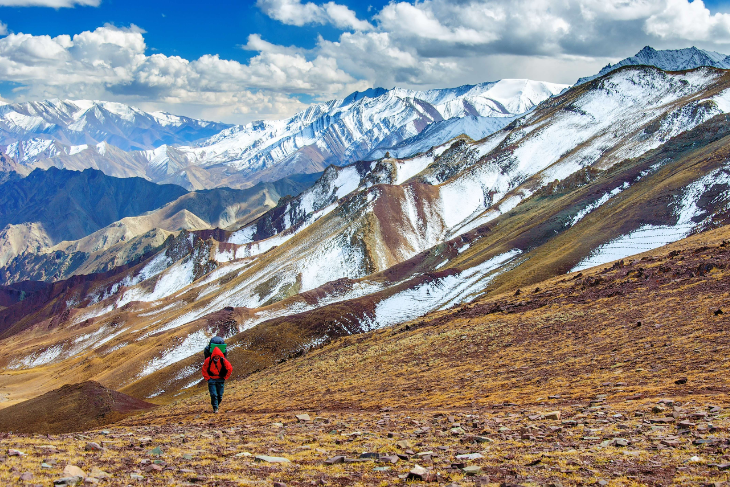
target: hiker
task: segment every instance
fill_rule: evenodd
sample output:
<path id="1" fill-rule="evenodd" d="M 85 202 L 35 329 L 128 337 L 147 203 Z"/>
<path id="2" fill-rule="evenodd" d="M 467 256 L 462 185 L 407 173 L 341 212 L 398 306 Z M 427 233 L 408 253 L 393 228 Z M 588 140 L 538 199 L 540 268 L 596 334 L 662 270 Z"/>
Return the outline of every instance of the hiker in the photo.
<path id="1" fill-rule="evenodd" d="M 229 378 L 232 372 L 232 366 L 225 356 L 226 354 L 226 345 L 221 337 L 213 337 L 204 353 L 206 356 L 202 369 L 202 374 L 208 383 L 208 387 L 211 398 L 211 403 L 214 413 L 217 413 L 223 396 L 225 380 Z"/>

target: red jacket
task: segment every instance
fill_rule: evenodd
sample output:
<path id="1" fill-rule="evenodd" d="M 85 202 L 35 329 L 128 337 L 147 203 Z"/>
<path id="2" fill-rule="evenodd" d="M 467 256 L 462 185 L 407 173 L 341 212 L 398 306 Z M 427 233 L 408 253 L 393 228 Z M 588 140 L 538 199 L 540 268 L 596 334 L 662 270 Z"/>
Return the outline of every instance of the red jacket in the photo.
<path id="1" fill-rule="evenodd" d="M 206 381 L 212 379 L 223 379 L 227 380 L 230 376 L 232 372 L 232 367 L 229 361 L 224 356 L 220 349 L 215 348 L 210 357 L 206 358 L 202 368 L 202 374 Z"/>

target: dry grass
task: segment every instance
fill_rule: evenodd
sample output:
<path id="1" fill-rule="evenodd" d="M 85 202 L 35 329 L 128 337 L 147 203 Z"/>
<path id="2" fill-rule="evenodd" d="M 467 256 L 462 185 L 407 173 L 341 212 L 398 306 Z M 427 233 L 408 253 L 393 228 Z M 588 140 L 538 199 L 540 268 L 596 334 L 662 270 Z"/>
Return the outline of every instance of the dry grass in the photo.
<path id="1" fill-rule="evenodd" d="M 223 414 L 210 415 L 206 394 L 199 389 L 194 396 L 118 424 L 108 432 L 51 437 L 7 436 L 0 440 L 0 447 L 25 449 L 26 457 L 6 457 L 0 480 L 13 484 L 23 471 L 33 472 L 35 482 L 45 483 L 59 476 L 67 462 L 89 470 L 96 465 L 114 476 L 109 485 L 127 484 L 131 472 L 144 474 L 147 484 L 260 485 L 395 485 L 416 463 L 432 469 L 439 484 L 514 485 L 643 485 L 723 485 L 730 471 L 715 466 L 730 463 L 730 412 L 728 368 L 730 340 L 727 314 L 714 315 L 718 308 L 730 310 L 727 229 L 722 227 L 622 265 L 549 280 L 534 287 L 432 315 L 406 325 L 341 339 L 325 347 L 231 383 L 227 388 Z M 324 465 L 324 459 L 338 455 L 355 458 L 364 452 L 404 454 L 396 464 L 364 462 Z M 147 452 L 156 445 L 163 450 L 161 471 L 151 471 Z M 284 456 L 292 462 L 284 465 L 256 462 L 246 454 Z M 481 466 L 482 473 L 468 478 L 453 463 Z M 84 452 L 82 446 L 89 441 L 105 442 L 106 452 Z M 307 410 L 314 421 L 300 424 L 293 414 Z M 483 458 L 461 461 L 455 455 L 479 452 Z M 56 468 L 40 469 L 43 458 L 57 459 Z M 41 444 L 55 444 L 59 453 L 44 454 Z M 543 418 L 548 411 L 561 411 L 561 420 Z M 675 400 L 674 404 L 658 409 L 661 399 Z M 402 439 L 410 440 L 410 448 L 396 445 Z M 626 439 L 627 447 L 614 444 L 615 439 Z M 416 454 L 432 450 L 429 460 Z M 669 416 L 668 423 L 651 422 Z M 680 421 L 692 422 L 682 429 Z"/>

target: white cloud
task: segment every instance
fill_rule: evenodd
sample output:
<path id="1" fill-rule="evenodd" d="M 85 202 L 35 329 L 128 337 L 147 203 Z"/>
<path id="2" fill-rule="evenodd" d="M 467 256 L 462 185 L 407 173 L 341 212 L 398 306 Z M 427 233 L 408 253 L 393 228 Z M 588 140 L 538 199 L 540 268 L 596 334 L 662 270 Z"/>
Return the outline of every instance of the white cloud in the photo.
<path id="1" fill-rule="evenodd" d="M 704 4 L 702 0 L 694 0 L 691 4 L 684 0 L 668 0 L 661 11 L 649 17 L 645 24 L 645 31 L 660 38 L 681 39 L 693 41 L 709 41 L 717 43 L 730 43 L 730 14 L 724 13 L 711 14 Z"/>
<path id="2" fill-rule="evenodd" d="M 344 30 L 335 41 L 320 37 L 313 49 L 273 44 L 254 33 L 241 48 L 255 53 L 245 64 L 210 54 L 194 59 L 148 53 L 143 30 L 134 26 L 124 29 L 109 25 L 74 35 L 47 36 L 11 33 L 0 39 L 0 79 L 18 83 L 13 99 L 66 98 L 97 98 L 121 101 L 144 107 L 227 121 L 247 121 L 258 118 L 282 118 L 305 106 L 296 97 L 304 94 L 320 100 L 338 97 L 373 86 L 423 88 L 442 87 L 512 77 L 571 83 L 581 76 L 593 74 L 606 64 L 634 54 L 647 44 L 659 49 L 696 46 L 722 52 L 730 41 L 730 14 L 712 13 L 701 0 L 473 0 L 444 0 L 392 1 L 373 14 L 371 21 L 361 20 L 347 6 L 330 1 L 322 4 L 297 0 L 258 0 L 257 5 L 268 16 L 290 26 L 331 25 Z M 42 0 L 50 4 L 99 4 L 92 1 Z"/>
<path id="3" fill-rule="evenodd" d="M 24 34 L 11 34 L 0 40 L 0 79 L 25 85 L 17 94 L 18 99 L 59 98 L 97 98 L 133 102 L 139 105 L 156 104 L 174 112 L 174 105 L 199 106 L 198 112 L 227 112 L 226 120 L 246 118 L 279 117 L 301 108 L 303 104 L 290 95 L 294 93 L 335 96 L 341 93 L 368 86 L 339 68 L 335 59 L 322 55 L 313 55 L 301 49 L 279 46 L 263 41 L 258 35 L 252 35 L 244 48 L 258 52 L 247 64 L 222 59 L 216 55 L 206 55 L 192 61 L 179 57 L 160 54 L 145 55 L 144 31 L 134 26 L 125 29 L 106 25 L 93 31 L 86 31 L 73 36 L 63 35 L 55 37 Z"/>
<path id="4" fill-rule="evenodd" d="M 257 0 L 257 6 L 268 16 L 285 24 L 299 26 L 310 24 L 331 24 L 340 29 L 361 31 L 374 29 L 369 22 L 358 19 L 354 11 L 343 5 L 337 4 L 331 1 L 320 6 L 310 2 L 303 3 L 299 0 Z"/>
<path id="5" fill-rule="evenodd" d="M 31 7 L 36 6 L 58 8 L 71 8 L 77 5 L 82 6 L 91 6 L 96 7 L 100 5 L 101 0 L 0 0 L 0 6 L 8 6 Z"/>
<path id="6" fill-rule="evenodd" d="M 8 33 L 8 26 L 4 22 L 0 21 L 0 36 L 9 34 Z"/>

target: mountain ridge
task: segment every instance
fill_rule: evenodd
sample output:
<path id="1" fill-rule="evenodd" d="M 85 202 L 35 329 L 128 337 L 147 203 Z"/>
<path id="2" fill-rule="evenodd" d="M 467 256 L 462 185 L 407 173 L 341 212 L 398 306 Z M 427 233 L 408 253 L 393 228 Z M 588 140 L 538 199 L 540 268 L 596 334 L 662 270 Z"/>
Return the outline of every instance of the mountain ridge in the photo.
<path id="1" fill-rule="evenodd" d="M 576 86 L 592 80 L 624 66 L 637 65 L 650 65 L 666 71 L 679 71 L 697 68 L 703 66 L 715 67 L 722 69 L 730 69 L 730 56 L 712 51 L 703 50 L 693 47 L 675 50 L 656 50 L 649 46 L 645 46 L 635 55 L 624 59 L 613 65 L 609 64 L 600 70 L 597 74 L 581 78 L 577 81 Z"/>

